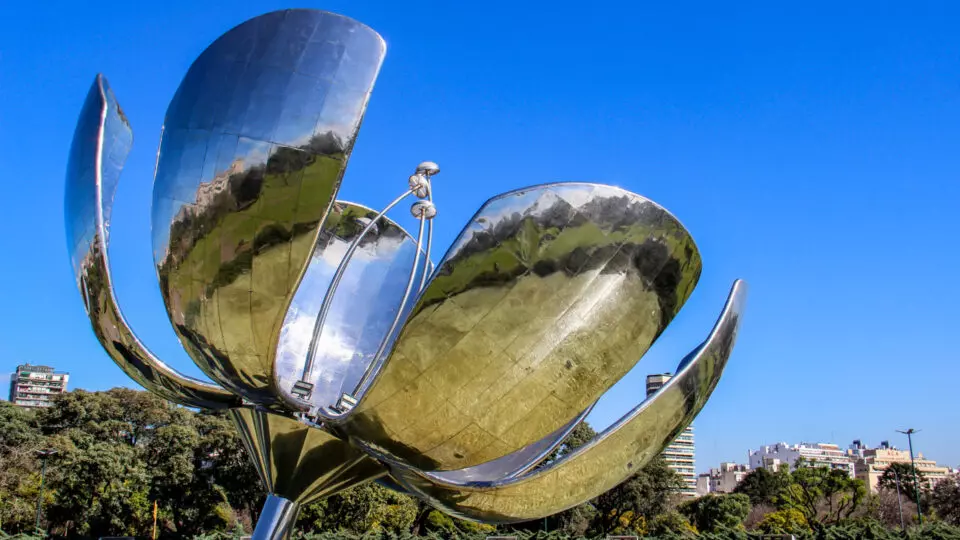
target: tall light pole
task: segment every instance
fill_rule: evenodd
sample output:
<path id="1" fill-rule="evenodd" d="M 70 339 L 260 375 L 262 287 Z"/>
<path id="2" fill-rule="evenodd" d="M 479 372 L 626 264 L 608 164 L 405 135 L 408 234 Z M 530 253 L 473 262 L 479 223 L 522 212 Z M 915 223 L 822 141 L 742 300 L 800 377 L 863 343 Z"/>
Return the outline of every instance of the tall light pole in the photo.
<path id="1" fill-rule="evenodd" d="M 57 453 L 57 450 L 51 449 L 41 450 L 37 451 L 37 455 L 40 457 L 42 465 L 41 470 L 41 477 L 37 502 L 35 527 L 38 531 L 40 529 L 41 509 L 44 487 L 45 474 L 47 459 L 48 457 Z"/>
<path id="2" fill-rule="evenodd" d="M 919 431 L 909 427 L 907 430 L 896 430 L 897 432 L 908 435 L 908 442 L 911 461 L 911 465 L 914 482 L 915 495 L 917 507 L 918 521 L 921 526 L 923 523 L 922 513 L 920 505 L 920 487 L 918 481 L 916 469 L 914 461 L 914 455 L 912 447 L 912 434 L 913 434 Z"/>
<path id="3" fill-rule="evenodd" d="M 897 488 L 898 506 L 901 529 L 905 530 L 903 515 L 902 510 L 902 506 L 900 484 L 899 476 L 897 472 L 896 468 L 891 467 L 890 470 L 892 470 L 895 477 L 896 487 Z"/>

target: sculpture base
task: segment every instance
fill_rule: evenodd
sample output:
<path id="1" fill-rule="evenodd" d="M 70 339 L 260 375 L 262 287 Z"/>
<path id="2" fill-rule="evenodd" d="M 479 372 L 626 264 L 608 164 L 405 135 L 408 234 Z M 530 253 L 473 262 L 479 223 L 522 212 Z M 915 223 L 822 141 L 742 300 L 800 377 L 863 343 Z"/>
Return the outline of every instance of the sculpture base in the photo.
<path id="1" fill-rule="evenodd" d="M 299 504 L 274 494 L 269 494 L 264 505 L 252 536 L 252 540 L 286 540 L 291 537 L 300 509 Z"/>

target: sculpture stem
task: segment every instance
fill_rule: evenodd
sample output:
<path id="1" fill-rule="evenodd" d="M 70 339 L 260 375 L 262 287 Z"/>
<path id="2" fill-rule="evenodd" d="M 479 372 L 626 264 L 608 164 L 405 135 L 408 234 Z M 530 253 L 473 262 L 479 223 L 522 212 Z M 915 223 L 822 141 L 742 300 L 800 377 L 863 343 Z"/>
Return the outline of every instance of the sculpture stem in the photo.
<path id="1" fill-rule="evenodd" d="M 286 540 L 291 538 L 300 509 L 299 504 L 274 494 L 269 494 L 263 508 L 252 536 L 252 540 Z"/>

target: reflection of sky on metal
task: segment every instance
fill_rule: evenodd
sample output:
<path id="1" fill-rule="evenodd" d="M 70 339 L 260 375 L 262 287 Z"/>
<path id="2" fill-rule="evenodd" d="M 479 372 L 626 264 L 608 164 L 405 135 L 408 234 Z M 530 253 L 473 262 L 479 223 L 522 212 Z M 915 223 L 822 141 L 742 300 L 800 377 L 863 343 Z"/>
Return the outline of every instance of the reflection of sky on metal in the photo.
<path id="1" fill-rule="evenodd" d="M 373 358 L 396 313 L 412 267 L 416 244 L 412 238 L 391 223 L 391 236 L 381 236 L 383 225 L 373 229 L 366 240 L 353 254 L 332 300 L 331 307 L 318 341 L 316 362 L 310 382 L 315 385 L 310 400 L 316 407 L 334 405 L 343 393 L 350 393 Z M 336 270 L 351 242 L 329 236 L 325 231 L 320 236 L 326 247 L 315 251 L 284 321 L 277 350 L 276 373 L 281 391 L 288 394 L 294 383 L 300 379 L 321 305 Z M 414 298 L 407 300 L 404 312 L 410 311 Z M 362 226 L 368 218 L 361 218 L 356 221 Z M 418 268 L 417 277 L 423 273 Z"/>

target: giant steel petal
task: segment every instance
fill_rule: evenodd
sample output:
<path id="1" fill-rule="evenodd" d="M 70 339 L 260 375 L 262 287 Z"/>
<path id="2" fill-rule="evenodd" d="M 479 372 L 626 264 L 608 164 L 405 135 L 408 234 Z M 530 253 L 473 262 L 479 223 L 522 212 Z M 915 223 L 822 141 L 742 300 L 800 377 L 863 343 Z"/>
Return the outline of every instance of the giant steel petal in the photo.
<path id="1" fill-rule="evenodd" d="M 221 36 L 198 57 L 186 74 L 167 110 L 158 158 L 153 195 L 153 246 L 163 299 L 177 334 L 195 363 L 214 380 L 256 404 L 288 411 L 279 394 L 273 367 L 277 344 L 288 306 L 309 261 L 323 221 L 333 203 L 386 48 L 378 33 L 351 19 L 327 12 L 296 9 L 270 13 L 247 21 Z"/>
<path id="2" fill-rule="evenodd" d="M 437 482 L 435 478 L 409 467 L 393 466 L 391 476 L 408 492 L 421 497 L 442 510 L 458 517 L 492 523 L 504 523 L 531 520 L 554 514 L 593 498 L 611 489 L 634 474 L 668 445 L 690 424 L 705 404 L 716 386 L 733 349 L 746 299 L 747 285 L 738 279 L 734 284 L 724 308 L 709 337 L 680 363 L 676 374 L 659 390 L 587 444 L 548 466 L 495 485 L 468 482 L 458 486 Z"/>
<path id="3" fill-rule="evenodd" d="M 74 135 L 66 175 L 65 218 L 71 261 L 86 310 L 96 336 L 110 357 L 124 372 L 142 386 L 166 399 L 186 406 L 216 409 L 239 405 L 239 398 L 213 385 L 181 374 L 158 359 L 137 338 L 122 315 L 114 292 L 108 257 L 110 218 L 121 171 L 132 144 L 132 130 L 105 78 L 98 74 L 85 100 Z"/>
<path id="4" fill-rule="evenodd" d="M 454 243 L 412 311 L 383 366 L 376 366 L 372 383 L 360 389 L 360 404 L 341 424 L 342 429 L 377 454 L 428 471 L 460 470 L 496 460 L 543 440 L 582 413 L 638 361 L 683 305 L 700 275 L 701 263 L 695 244 L 683 226 L 662 207 L 638 195 L 614 187 L 583 183 L 539 185 L 498 196 L 483 206 Z"/>
<path id="5" fill-rule="evenodd" d="M 274 373 L 280 395 L 294 408 L 301 400 L 291 392 L 294 385 L 302 378 L 308 352 L 312 345 L 315 353 L 313 369 L 305 381 L 312 385 L 312 392 L 305 400 L 311 408 L 322 409 L 334 406 L 344 393 L 351 393 L 365 370 L 372 361 L 398 312 L 406 313 L 412 306 L 414 298 L 409 298 L 405 306 L 400 305 L 417 254 L 417 241 L 399 225 L 385 216 L 381 216 L 375 225 L 360 238 L 362 231 L 379 213 L 362 205 L 338 200 L 326 218 L 306 272 L 294 296 L 283 323 L 278 344 Z M 335 290 L 330 291 L 334 275 L 350 246 L 358 243 Z M 419 264 L 414 277 L 418 280 L 426 267 L 428 274 L 432 267 Z M 321 306 L 330 296 L 324 318 L 320 319 Z"/>

